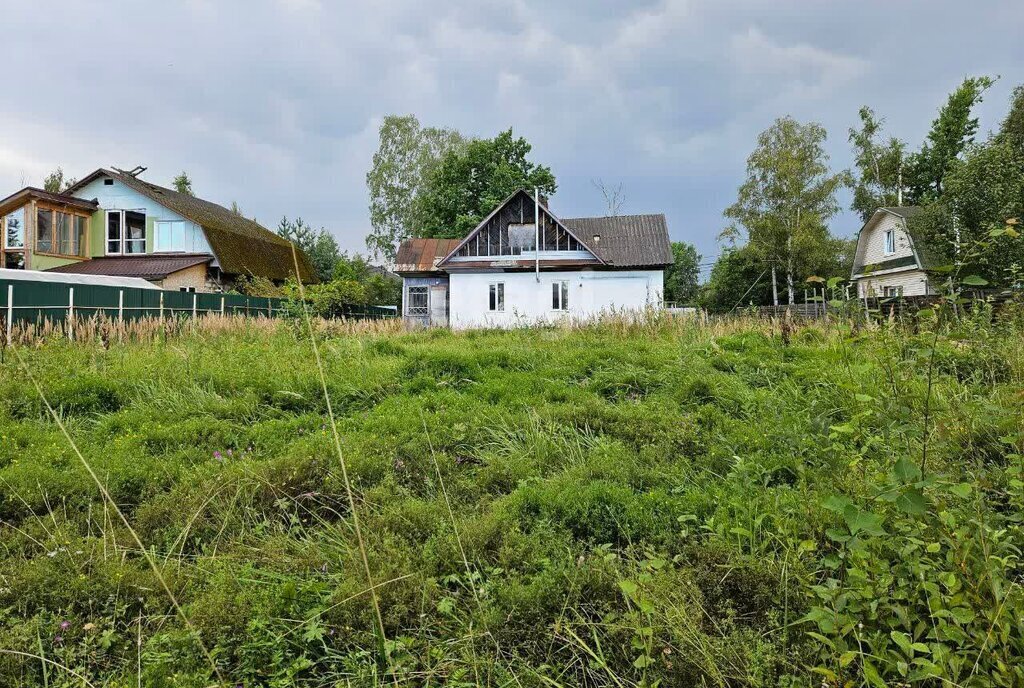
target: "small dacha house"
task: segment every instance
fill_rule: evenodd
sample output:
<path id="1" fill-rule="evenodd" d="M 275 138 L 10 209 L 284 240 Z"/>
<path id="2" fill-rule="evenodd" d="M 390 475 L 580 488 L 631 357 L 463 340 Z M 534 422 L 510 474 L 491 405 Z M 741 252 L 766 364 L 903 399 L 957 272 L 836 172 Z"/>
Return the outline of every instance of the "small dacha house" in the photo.
<path id="1" fill-rule="evenodd" d="M 395 271 L 403 278 L 403 304 L 405 321 L 417 325 L 464 327 L 501 327 L 586 318 L 608 312 L 635 311 L 662 304 L 664 270 L 673 260 L 666 220 L 662 214 L 580 218 L 558 218 L 543 199 L 520 189 L 506 199 L 463 239 L 411 239 L 402 243 L 397 254 Z"/>
<path id="2" fill-rule="evenodd" d="M 905 296 L 921 296 L 935 293 L 927 272 L 930 266 L 923 242 L 916 242 L 907 221 L 921 211 L 920 207 L 912 206 L 879 208 L 859 231 L 851 281 L 856 285 L 858 298 L 897 298 Z"/>
<path id="3" fill-rule="evenodd" d="M 219 205 L 144 181 L 139 177 L 146 168 L 136 168 L 130 172 L 116 169 L 98 169 L 60 194 L 28 187 L 0 200 L 0 228 L 4 240 L 0 246 L 0 267 L 78 274 L 142 278 L 162 288 L 198 292 L 228 291 L 240 277 L 262 277 L 279 284 L 295 273 L 292 243 L 255 222 Z M 316 279 L 306 255 L 297 251 L 300 276 L 306 281 Z"/>

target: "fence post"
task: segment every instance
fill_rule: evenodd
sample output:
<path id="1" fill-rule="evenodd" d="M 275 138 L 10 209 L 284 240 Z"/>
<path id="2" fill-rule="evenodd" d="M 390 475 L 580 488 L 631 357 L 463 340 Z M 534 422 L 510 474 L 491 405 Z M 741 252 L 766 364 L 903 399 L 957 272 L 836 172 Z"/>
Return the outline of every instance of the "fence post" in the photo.
<path id="1" fill-rule="evenodd" d="M 13 284 L 9 284 L 7 291 L 7 311 L 6 334 L 6 341 L 9 346 L 11 343 L 13 320 Z"/>
<path id="2" fill-rule="evenodd" d="M 271 298 L 267 296 L 267 312 L 268 318 L 272 318 L 272 305 Z"/>
<path id="3" fill-rule="evenodd" d="M 220 312 L 221 316 L 223 316 L 225 311 L 225 297 L 222 293 L 220 307 Z"/>
<path id="4" fill-rule="evenodd" d="M 69 299 L 67 321 L 66 323 L 67 327 L 67 333 L 69 340 L 74 338 L 73 332 L 74 314 L 74 288 L 69 286 L 68 299 Z"/>
<path id="5" fill-rule="evenodd" d="M 193 298 L 192 315 L 194 320 L 197 316 L 197 299 L 198 293 L 193 291 Z"/>
<path id="6" fill-rule="evenodd" d="M 123 322 L 123 308 L 124 294 L 123 290 L 119 290 L 118 318 L 119 322 Z"/>
<path id="7" fill-rule="evenodd" d="M 161 321 L 164 319 L 164 294 L 161 290 L 159 301 L 159 317 Z"/>

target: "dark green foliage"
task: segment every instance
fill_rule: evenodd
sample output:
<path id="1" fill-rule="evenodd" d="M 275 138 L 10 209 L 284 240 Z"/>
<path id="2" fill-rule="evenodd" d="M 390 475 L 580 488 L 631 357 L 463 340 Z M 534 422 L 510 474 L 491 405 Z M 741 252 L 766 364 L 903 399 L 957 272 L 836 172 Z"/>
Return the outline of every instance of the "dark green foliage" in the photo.
<path id="1" fill-rule="evenodd" d="M 697 297 L 701 257 L 694 246 L 685 242 L 672 242 L 673 264 L 666 269 L 664 277 L 664 301 L 678 306 L 693 305 Z"/>
<path id="2" fill-rule="evenodd" d="M 527 160 L 532 147 L 523 137 L 515 138 L 510 128 L 491 139 L 473 139 L 463 146 L 447 151 L 430 171 L 415 200 L 417 225 L 413 229 L 414 235 L 420 237 L 461 238 L 467 234 L 508 196 L 521 187 L 532 193 L 538 187 L 541 194 L 551 196 L 557 189 L 555 178 L 550 169 Z"/>
<path id="3" fill-rule="evenodd" d="M 946 176 L 961 154 L 973 141 L 979 125 L 978 118 L 972 116 L 975 106 L 980 103 L 984 92 L 995 82 L 989 77 L 972 77 L 966 79 L 950 96 L 934 121 L 921 150 L 910 157 L 909 172 L 912 199 L 918 203 L 941 196 L 944 192 L 944 184 Z"/>
<path id="4" fill-rule="evenodd" d="M 700 305 L 712 313 L 721 313 L 728 312 L 734 308 L 752 305 L 769 305 L 772 299 L 770 278 L 765 269 L 765 265 L 752 249 L 747 246 L 734 249 L 726 249 L 713 267 L 708 282 L 702 288 L 700 294 Z"/>
<path id="5" fill-rule="evenodd" d="M 387 664 L 378 663 L 372 611 L 341 470 L 309 344 L 289 325 L 102 348 L 60 340 L 19 350 L 89 462 L 142 539 L 228 685 L 714 685 L 719 686 L 936 684 L 1011 686 L 1022 683 L 1024 597 L 1020 587 L 1024 365 L 1020 326 L 981 310 L 936 337 L 897 323 L 856 333 L 839 324 L 798 327 L 785 344 L 771 326 L 756 322 L 623 324 L 502 332 L 321 335 L 321 354 L 387 638 Z M 125 528 L 105 503 L 18 367 L 0 367 L 0 647 L 26 655 L 0 653 L 0 685 L 51 686 L 109 685 L 210 686 L 219 680 Z M 929 397 L 927 360 L 935 370 Z"/>

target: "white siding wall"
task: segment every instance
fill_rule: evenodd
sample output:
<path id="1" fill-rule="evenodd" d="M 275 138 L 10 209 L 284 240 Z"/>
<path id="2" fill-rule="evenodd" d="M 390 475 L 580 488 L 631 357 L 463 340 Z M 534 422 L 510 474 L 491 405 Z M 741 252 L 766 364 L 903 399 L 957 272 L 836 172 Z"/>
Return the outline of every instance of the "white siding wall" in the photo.
<path id="1" fill-rule="evenodd" d="M 879 263 L 885 260 L 895 259 L 914 255 L 910 239 L 904 227 L 902 219 L 885 212 L 883 218 L 872 228 L 867 231 L 867 235 L 861 238 L 861 259 L 858 264 L 867 265 Z M 891 229 L 895 231 L 895 252 L 891 254 L 885 253 L 885 237 L 886 231 Z"/>
<path id="2" fill-rule="evenodd" d="M 580 271 L 541 272 L 539 285 L 534 272 L 498 273 L 451 273 L 450 278 L 450 320 L 452 327 L 505 327 L 555 321 L 567 318 L 584 319 L 614 310 L 639 311 L 650 305 L 660 306 L 663 292 L 663 270 Z M 552 282 L 569 281 L 569 310 L 565 312 L 552 310 Z M 504 282 L 505 303 L 504 312 L 489 311 L 489 284 Z"/>
<path id="3" fill-rule="evenodd" d="M 887 274 L 870 276 L 858 280 L 858 296 L 862 298 L 865 296 L 870 297 L 883 297 L 885 286 L 903 286 L 903 296 L 914 296 L 925 295 L 929 293 L 927 285 L 927 274 L 921 270 L 914 269 Z"/>
<path id="4" fill-rule="evenodd" d="M 161 224 L 162 227 L 173 228 L 170 240 L 156 242 L 154 236 L 147 235 L 147 251 L 181 251 L 213 254 L 201 227 L 115 179 L 112 185 L 105 185 L 101 176 L 78 191 L 73 195 L 88 200 L 97 199 L 101 210 L 132 210 L 145 212 L 147 221 L 147 233 L 153 232 L 157 223 L 175 223 L 171 225 Z"/>

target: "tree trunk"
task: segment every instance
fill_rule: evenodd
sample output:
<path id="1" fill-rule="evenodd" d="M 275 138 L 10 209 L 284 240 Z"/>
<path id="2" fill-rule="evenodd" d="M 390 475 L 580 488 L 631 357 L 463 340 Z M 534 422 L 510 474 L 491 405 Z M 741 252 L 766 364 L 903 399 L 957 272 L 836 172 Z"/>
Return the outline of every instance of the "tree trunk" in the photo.
<path id="1" fill-rule="evenodd" d="M 776 269 L 774 261 L 771 266 L 772 292 L 773 290 L 773 305 L 778 307 L 779 303 L 778 292 L 777 286 Z"/>
<path id="2" fill-rule="evenodd" d="M 787 270 L 788 301 L 789 305 L 794 305 L 795 301 L 794 296 L 795 292 L 793 271 L 792 266 L 792 261 L 790 260 Z"/>

